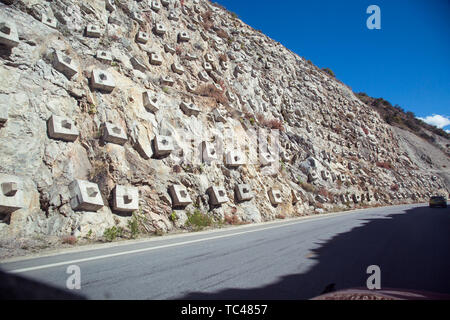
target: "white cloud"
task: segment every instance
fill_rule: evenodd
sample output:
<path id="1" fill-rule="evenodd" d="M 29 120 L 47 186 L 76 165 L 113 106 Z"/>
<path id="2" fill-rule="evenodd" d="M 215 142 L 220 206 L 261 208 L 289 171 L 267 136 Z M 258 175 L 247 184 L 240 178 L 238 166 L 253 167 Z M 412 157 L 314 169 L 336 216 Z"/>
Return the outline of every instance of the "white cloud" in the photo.
<path id="1" fill-rule="evenodd" d="M 422 118 L 419 117 L 417 118 L 431 125 L 433 125 L 439 128 L 442 128 L 447 126 L 450 125 L 450 119 L 449 117 L 436 114 L 433 114 L 433 115 Z"/>

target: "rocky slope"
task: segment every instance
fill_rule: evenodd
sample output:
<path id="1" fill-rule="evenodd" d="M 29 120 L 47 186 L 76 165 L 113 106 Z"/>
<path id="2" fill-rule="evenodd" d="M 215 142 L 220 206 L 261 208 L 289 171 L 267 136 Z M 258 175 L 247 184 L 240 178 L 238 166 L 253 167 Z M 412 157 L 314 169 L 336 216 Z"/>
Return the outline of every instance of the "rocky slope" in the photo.
<path id="1" fill-rule="evenodd" d="M 40 236 L 91 238 L 101 237 L 114 226 L 129 234 L 137 231 L 149 234 L 179 230 L 195 223 L 188 219 L 193 212 L 231 223 L 266 221 L 277 218 L 339 210 L 366 205 L 383 205 L 424 201 L 430 193 L 448 192 L 448 157 L 443 155 L 435 171 L 423 164 L 429 154 L 417 155 L 398 132 L 382 120 L 377 112 L 360 101 L 348 87 L 277 43 L 243 23 L 232 14 L 204 0 L 108 1 L 55 1 L 17 0 L 0 3 L 0 113 L 3 124 L 0 130 L 0 237 L 5 243 Z"/>

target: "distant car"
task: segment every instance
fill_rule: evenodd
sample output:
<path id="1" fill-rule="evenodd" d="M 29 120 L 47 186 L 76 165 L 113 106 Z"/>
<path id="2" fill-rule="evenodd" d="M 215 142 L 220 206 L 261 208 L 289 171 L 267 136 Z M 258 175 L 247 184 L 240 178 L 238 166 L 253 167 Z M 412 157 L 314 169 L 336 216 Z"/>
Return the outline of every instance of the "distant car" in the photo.
<path id="1" fill-rule="evenodd" d="M 436 207 L 440 207 L 447 208 L 447 199 L 443 196 L 432 196 L 429 201 L 429 207 L 431 208 Z"/>

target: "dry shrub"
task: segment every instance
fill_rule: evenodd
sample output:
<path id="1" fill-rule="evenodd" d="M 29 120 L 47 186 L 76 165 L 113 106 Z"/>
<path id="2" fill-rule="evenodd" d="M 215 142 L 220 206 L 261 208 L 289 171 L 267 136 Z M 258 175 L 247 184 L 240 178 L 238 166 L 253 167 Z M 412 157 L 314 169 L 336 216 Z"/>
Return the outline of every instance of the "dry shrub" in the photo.
<path id="1" fill-rule="evenodd" d="M 217 35 L 218 36 L 223 39 L 227 40 L 229 39 L 229 35 L 228 34 L 225 30 L 219 28 L 216 30 L 215 31 Z"/>
<path id="2" fill-rule="evenodd" d="M 213 14 L 211 10 L 208 10 L 201 14 L 201 16 L 203 20 L 203 22 L 201 22 L 202 27 L 206 30 L 208 31 L 209 30 L 213 27 L 214 23 L 212 19 L 212 16 Z"/>
<path id="3" fill-rule="evenodd" d="M 317 195 L 318 194 L 324 197 L 325 197 L 331 201 L 332 202 L 334 202 L 334 194 L 330 192 L 323 187 L 321 188 L 317 191 Z"/>
<path id="4" fill-rule="evenodd" d="M 210 97 L 214 98 L 216 101 L 222 104 L 227 104 L 228 100 L 221 90 L 217 88 L 212 84 L 204 84 L 206 85 L 199 86 L 195 92 L 197 94 L 201 96 Z"/>
<path id="5" fill-rule="evenodd" d="M 284 128 L 281 120 L 277 119 L 274 119 L 266 120 L 263 114 L 257 114 L 256 117 L 257 119 L 260 124 L 261 125 L 268 128 L 277 130 L 284 131 Z"/>
<path id="6" fill-rule="evenodd" d="M 287 217 L 283 214 L 277 214 L 276 217 L 276 219 L 284 219 Z"/>
<path id="7" fill-rule="evenodd" d="M 316 202 L 315 205 L 317 208 L 324 209 L 324 207 L 322 203 L 318 202 Z"/>
<path id="8" fill-rule="evenodd" d="M 76 244 L 77 240 L 78 239 L 74 236 L 70 235 L 71 236 L 64 236 L 61 238 L 61 242 L 64 244 L 68 244 L 72 245 Z"/>
<path id="9" fill-rule="evenodd" d="M 182 51 L 182 47 L 180 45 L 176 47 L 176 51 L 175 49 L 177 55 L 181 55 Z"/>
<path id="10" fill-rule="evenodd" d="M 273 119 L 269 120 L 265 123 L 267 127 L 268 127 L 272 129 L 281 130 L 279 131 L 284 131 L 284 127 L 283 126 L 282 121 L 281 121 L 277 119 Z"/>
<path id="11" fill-rule="evenodd" d="M 390 162 L 382 161 L 378 161 L 376 164 L 378 167 L 386 169 L 392 169 Z"/>
<path id="12" fill-rule="evenodd" d="M 227 224 L 234 225 L 238 225 L 247 224 L 247 223 L 241 220 L 237 215 L 233 214 L 231 215 L 225 214 L 224 220 Z"/>
<path id="13" fill-rule="evenodd" d="M 393 184 L 390 189 L 393 191 L 398 191 L 399 189 L 399 185 L 397 184 Z"/>
<path id="14" fill-rule="evenodd" d="M 220 54 L 219 57 L 219 61 L 223 62 L 227 62 L 228 61 L 228 57 L 227 55 L 223 53 L 224 54 Z"/>

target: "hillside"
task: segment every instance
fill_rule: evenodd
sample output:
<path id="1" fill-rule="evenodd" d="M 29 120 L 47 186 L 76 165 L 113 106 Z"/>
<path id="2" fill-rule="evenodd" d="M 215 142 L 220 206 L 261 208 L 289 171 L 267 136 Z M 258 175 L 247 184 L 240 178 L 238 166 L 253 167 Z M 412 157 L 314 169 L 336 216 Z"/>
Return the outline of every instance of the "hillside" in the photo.
<path id="1" fill-rule="evenodd" d="M 388 101 L 381 98 L 373 98 L 362 92 L 363 93 L 356 93 L 356 95 L 361 101 L 369 106 L 373 107 L 388 124 L 407 130 L 424 139 L 440 148 L 450 156 L 450 145 L 441 145 L 442 139 L 448 140 L 450 136 L 447 132 L 442 129 L 432 125 L 430 125 L 419 119 L 411 112 L 407 112 L 399 106 L 394 106 Z"/>
<path id="2" fill-rule="evenodd" d="M 0 223 L 1 255 L 20 254 L 20 249 L 105 240 L 196 230 L 206 227 L 256 222 L 363 207 L 427 201 L 430 193 L 448 193 L 450 186 L 444 172 L 450 165 L 448 157 L 441 158 L 437 172 L 424 166 L 382 114 L 373 108 L 373 100 L 356 95 L 346 86 L 281 45 L 245 24 L 233 14 L 206 1 L 120 1 L 116 0 L 62 1 L 17 0 L 0 3 L 0 108 L 3 125 L 0 129 Z M 448 135 L 442 135 L 440 144 L 448 144 Z"/>

